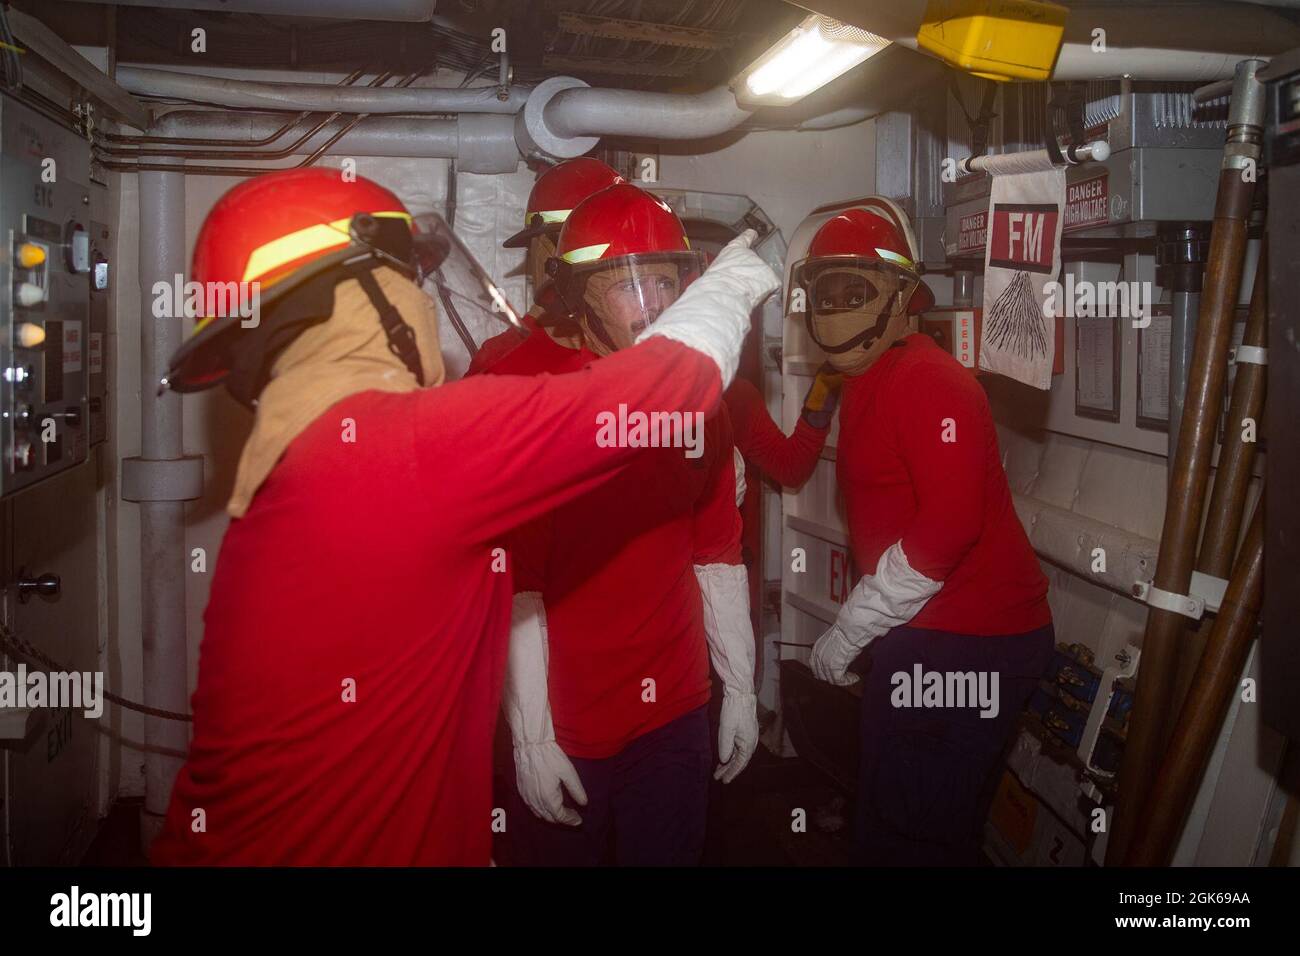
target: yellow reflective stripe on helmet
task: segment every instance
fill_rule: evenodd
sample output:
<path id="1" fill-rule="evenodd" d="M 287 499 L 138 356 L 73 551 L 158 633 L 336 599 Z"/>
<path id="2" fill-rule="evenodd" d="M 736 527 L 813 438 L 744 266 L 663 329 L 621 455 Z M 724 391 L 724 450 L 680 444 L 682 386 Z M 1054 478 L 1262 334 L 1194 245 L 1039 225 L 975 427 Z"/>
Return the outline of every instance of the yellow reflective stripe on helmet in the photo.
<path id="1" fill-rule="evenodd" d="M 566 209 L 562 210 L 548 210 L 536 211 L 526 215 L 524 226 L 532 226 L 534 218 L 540 218 L 542 223 L 550 224 L 561 223 L 565 222 L 572 211 L 571 209 Z"/>
<path id="2" fill-rule="evenodd" d="M 571 264 L 586 262 L 599 259 L 610 246 L 610 243 L 603 243 L 575 249 L 564 254 L 561 258 Z"/>
<path id="3" fill-rule="evenodd" d="M 915 266 L 913 262 L 906 257 L 887 249 L 877 247 L 875 251 L 880 257 L 887 260 L 901 265 L 910 270 L 914 270 Z"/>
<path id="4" fill-rule="evenodd" d="M 279 267 L 307 256 L 313 253 L 347 245 L 350 241 L 349 228 L 352 216 L 331 222 L 313 225 L 273 240 L 256 249 L 250 254 L 242 281 L 251 281 L 273 271 Z M 370 212 L 375 218 L 400 218 L 410 223 L 412 218 L 408 213 L 397 211 Z"/>

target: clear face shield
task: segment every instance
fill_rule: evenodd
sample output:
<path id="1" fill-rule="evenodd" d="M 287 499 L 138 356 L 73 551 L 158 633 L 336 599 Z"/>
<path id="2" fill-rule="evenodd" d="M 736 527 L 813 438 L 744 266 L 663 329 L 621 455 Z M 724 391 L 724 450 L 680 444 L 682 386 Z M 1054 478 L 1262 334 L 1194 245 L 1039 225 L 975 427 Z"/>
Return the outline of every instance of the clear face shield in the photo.
<path id="1" fill-rule="evenodd" d="M 705 269 L 704 255 L 693 250 L 669 253 L 641 254 L 572 265 L 555 260 L 557 288 L 566 305 L 579 319 L 589 346 L 600 355 L 632 346 L 639 335 L 659 317 Z"/>
<path id="2" fill-rule="evenodd" d="M 888 262 L 851 256 L 804 259 L 793 270 L 792 296 L 799 295 L 803 301 L 797 305 L 792 301 L 788 311 L 794 314 L 803 311 L 810 336 L 837 367 L 859 365 L 868 355 L 872 358 L 899 337 L 906 324 L 908 303 L 920 282 L 918 277 Z"/>
<path id="3" fill-rule="evenodd" d="M 519 315 L 502 290 L 455 234 L 439 214 L 429 213 L 413 218 L 413 260 L 418 284 L 434 297 L 439 309 L 471 355 L 476 352 L 481 342 L 500 332 L 506 324 L 526 332 Z"/>

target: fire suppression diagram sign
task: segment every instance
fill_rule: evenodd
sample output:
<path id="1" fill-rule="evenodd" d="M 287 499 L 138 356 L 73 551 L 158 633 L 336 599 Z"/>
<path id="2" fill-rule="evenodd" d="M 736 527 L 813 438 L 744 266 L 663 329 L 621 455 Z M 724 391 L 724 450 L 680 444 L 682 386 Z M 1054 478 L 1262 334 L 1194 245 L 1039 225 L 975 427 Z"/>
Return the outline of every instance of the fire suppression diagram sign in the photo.
<path id="1" fill-rule="evenodd" d="M 977 361 L 980 369 L 1008 376 L 1042 390 L 1050 388 L 1055 346 L 1055 327 L 1047 305 L 1045 291 L 1060 269 L 1060 241 L 1065 200 L 1065 171 L 1057 166 L 1046 170 L 994 176 L 990 198 L 990 216 L 984 278 L 983 319 Z"/>
<path id="2" fill-rule="evenodd" d="M 1099 225 L 1105 225 L 1108 221 L 1109 196 L 1108 189 L 1108 175 L 1103 173 L 1066 186 L 1066 202 L 1063 215 L 1063 231 L 1068 232 L 1075 231 Z"/>

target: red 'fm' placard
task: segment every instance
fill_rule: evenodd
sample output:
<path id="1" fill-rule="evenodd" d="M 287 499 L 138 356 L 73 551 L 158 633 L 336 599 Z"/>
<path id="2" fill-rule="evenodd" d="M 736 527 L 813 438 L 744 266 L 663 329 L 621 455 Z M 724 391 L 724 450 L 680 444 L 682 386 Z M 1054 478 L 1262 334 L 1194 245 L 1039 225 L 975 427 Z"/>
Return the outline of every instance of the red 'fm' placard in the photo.
<path id="1" fill-rule="evenodd" d="M 1055 259 L 1059 207 L 1051 204 L 1010 204 L 998 203 L 993 206 L 993 217 L 989 235 L 989 266 L 1051 275 Z"/>

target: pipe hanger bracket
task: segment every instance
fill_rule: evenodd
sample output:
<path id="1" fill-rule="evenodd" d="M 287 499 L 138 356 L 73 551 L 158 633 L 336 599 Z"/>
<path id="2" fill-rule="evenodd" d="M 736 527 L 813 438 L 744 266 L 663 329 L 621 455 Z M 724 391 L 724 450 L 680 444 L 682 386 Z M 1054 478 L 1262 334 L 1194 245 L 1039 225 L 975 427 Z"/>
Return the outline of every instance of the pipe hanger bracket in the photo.
<path id="1" fill-rule="evenodd" d="M 1230 352 L 1229 361 L 1239 364 L 1251 364 L 1264 366 L 1268 364 L 1267 355 L 1268 351 L 1267 347 L 1260 346 L 1240 345 L 1235 347 Z"/>
<path id="2" fill-rule="evenodd" d="M 1183 595 L 1157 588 L 1152 582 L 1135 582 L 1132 589 L 1133 596 L 1153 607 L 1180 614 L 1194 620 L 1200 620 L 1206 612 L 1215 613 L 1220 609 L 1228 582 L 1222 578 L 1194 570 L 1189 589 L 1191 593 Z"/>

